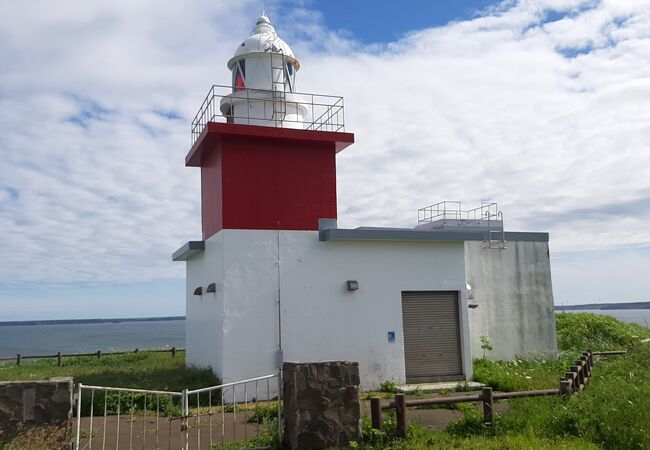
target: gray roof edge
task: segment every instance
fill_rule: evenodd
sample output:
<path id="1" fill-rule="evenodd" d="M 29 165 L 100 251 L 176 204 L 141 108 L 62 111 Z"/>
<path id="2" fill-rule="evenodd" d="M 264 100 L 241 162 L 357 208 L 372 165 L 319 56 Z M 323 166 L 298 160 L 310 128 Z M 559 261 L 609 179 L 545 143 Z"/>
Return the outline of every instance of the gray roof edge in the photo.
<path id="1" fill-rule="evenodd" d="M 205 250 L 205 241 L 188 241 L 182 246 L 172 254 L 172 261 L 186 261 L 196 254 Z"/>
<path id="2" fill-rule="evenodd" d="M 331 228 L 319 230 L 319 241 L 344 240 L 387 240 L 398 241 L 402 240 L 407 241 L 483 241 L 488 239 L 488 233 L 480 231 L 453 231 L 402 229 L 392 229 L 388 228 L 378 229 L 346 229 Z M 549 242 L 549 234 L 545 232 L 505 232 L 505 241 Z"/>

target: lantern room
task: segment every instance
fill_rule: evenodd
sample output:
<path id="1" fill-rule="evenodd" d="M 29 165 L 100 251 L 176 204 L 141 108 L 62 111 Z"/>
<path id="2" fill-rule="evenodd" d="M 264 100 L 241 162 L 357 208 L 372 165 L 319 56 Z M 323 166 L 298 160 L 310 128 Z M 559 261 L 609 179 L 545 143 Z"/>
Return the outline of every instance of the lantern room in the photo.
<path id="1" fill-rule="evenodd" d="M 278 36 L 267 14 L 262 13 L 248 38 L 243 41 L 227 64 L 232 74 L 232 93 L 221 100 L 220 108 L 221 112 L 227 118 L 229 123 L 303 129 L 308 111 L 304 97 L 295 93 L 296 74 L 300 66 L 289 46 Z"/>

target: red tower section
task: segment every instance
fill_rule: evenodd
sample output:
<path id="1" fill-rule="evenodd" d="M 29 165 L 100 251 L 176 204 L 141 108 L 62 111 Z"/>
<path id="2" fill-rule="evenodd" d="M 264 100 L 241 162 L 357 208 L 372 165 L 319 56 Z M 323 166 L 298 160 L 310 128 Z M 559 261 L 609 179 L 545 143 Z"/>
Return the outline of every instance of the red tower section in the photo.
<path id="1" fill-rule="evenodd" d="M 303 130 L 260 126 L 209 122 L 186 157 L 186 166 L 201 167 L 202 228 L 204 240 L 223 229 L 308 230 L 318 230 L 319 218 L 337 218 L 335 154 L 355 142 L 353 133 Z"/>

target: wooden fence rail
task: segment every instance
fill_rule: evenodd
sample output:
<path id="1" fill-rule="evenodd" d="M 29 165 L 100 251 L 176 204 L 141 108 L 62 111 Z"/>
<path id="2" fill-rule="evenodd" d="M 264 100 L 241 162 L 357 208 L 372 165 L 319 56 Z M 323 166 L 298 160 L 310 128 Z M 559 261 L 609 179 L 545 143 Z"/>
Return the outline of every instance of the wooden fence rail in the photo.
<path id="1" fill-rule="evenodd" d="M 396 410 L 396 433 L 398 437 L 406 437 L 407 424 L 406 417 L 406 407 L 437 405 L 447 405 L 468 402 L 482 402 L 485 424 L 494 425 L 494 418 L 493 409 L 495 400 L 518 398 L 560 395 L 566 397 L 583 390 L 591 378 L 594 361 L 594 356 L 608 356 L 625 354 L 625 351 L 594 352 L 587 350 L 575 362 L 570 371 L 566 372 L 560 381 L 559 389 L 552 389 L 511 392 L 493 392 L 492 387 L 484 387 L 481 393 L 451 397 L 442 397 L 423 399 L 406 400 L 405 394 L 401 393 L 395 394 L 394 401 L 382 404 L 379 397 L 370 398 L 372 428 L 381 429 L 382 423 L 382 411 L 392 409 Z"/>
<path id="2" fill-rule="evenodd" d="M 17 365 L 21 365 L 22 360 L 30 359 L 34 359 L 57 358 L 57 365 L 62 366 L 64 356 L 65 357 L 82 357 L 87 356 L 101 358 L 102 356 L 117 355 L 121 355 L 140 352 L 147 353 L 171 353 L 171 357 L 175 357 L 177 352 L 185 351 L 185 349 L 183 348 L 172 347 L 168 349 L 153 349 L 141 350 L 137 348 L 131 351 L 103 352 L 100 350 L 90 353 L 80 353 L 64 354 L 60 351 L 55 354 L 45 355 L 26 355 L 18 354 L 15 356 L 10 356 L 0 357 L 0 361 L 15 361 Z"/>

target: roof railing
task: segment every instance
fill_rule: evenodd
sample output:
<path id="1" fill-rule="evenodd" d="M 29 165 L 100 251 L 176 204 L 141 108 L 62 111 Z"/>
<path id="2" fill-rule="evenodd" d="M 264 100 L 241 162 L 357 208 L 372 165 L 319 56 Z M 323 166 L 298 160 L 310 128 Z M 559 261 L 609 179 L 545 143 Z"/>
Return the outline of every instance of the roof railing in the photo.
<path id="1" fill-rule="evenodd" d="M 191 136 L 193 145 L 209 122 L 234 123 L 289 128 L 295 128 L 307 130 L 338 132 L 345 131 L 343 97 L 319 94 L 281 91 L 269 89 L 237 88 L 224 85 L 213 85 L 208 92 L 193 120 L 191 126 Z M 232 108 L 225 115 L 220 108 L 224 98 L 247 102 L 255 108 L 246 108 L 244 113 L 234 113 Z M 304 111 L 304 120 L 298 119 L 298 115 L 287 114 L 279 121 L 276 114 L 279 92 L 283 92 L 282 99 L 284 106 L 283 111 Z"/>
<path id="2" fill-rule="evenodd" d="M 418 209 L 418 225 L 434 222 L 440 220 L 472 220 L 476 221 L 489 220 L 497 220 L 499 215 L 498 205 L 494 202 L 482 202 L 481 206 L 467 210 L 462 210 L 462 203 L 459 201 L 441 201 L 441 202 Z"/>

